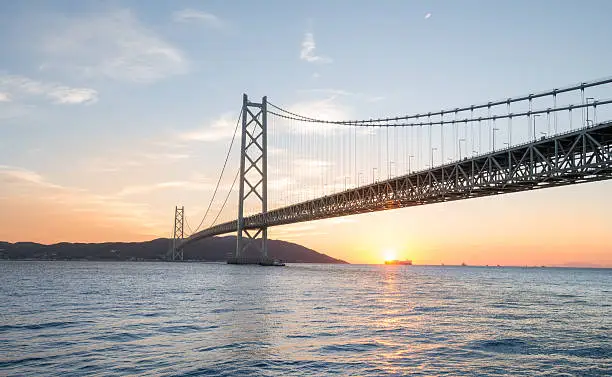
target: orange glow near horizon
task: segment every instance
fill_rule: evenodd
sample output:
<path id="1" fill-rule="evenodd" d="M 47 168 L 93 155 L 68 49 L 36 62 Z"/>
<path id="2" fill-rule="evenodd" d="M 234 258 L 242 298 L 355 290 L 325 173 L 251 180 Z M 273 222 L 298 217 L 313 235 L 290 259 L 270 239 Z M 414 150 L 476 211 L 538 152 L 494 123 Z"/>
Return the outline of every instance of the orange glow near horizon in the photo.
<path id="1" fill-rule="evenodd" d="M 612 267 L 612 234 L 607 214 L 612 212 L 612 201 L 608 199 L 612 181 L 599 184 L 580 185 L 529 192 L 386 211 L 270 228 L 269 238 L 297 243 L 332 257 L 359 264 L 381 264 L 382 260 L 409 259 L 416 265 L 459 265 L 464 262 L 468 265 L 573 266 Z M 132 202 L 104 201 L 92 196 L 78 196 L 79 192 L 50 195 L 46 196 L 22 190 L 0 196 L 0 241 L 52 243 L 61 242 L 100 242 L 141 241 L 168 236 L 171 228 L 171 207 L 159 206 L 141 207 Z"/>

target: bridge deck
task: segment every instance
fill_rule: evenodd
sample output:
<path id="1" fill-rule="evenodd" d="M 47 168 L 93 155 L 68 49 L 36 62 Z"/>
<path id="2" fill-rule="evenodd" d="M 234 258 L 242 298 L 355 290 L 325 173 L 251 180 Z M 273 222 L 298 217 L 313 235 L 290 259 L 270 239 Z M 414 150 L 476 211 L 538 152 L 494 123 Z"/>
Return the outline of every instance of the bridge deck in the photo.
<path id="1" fill-rule="evenodd" d="M 265 214 L 258 214 L 245 218 L 245 227 L 251 229 L 378 211 L 463 199 L 608 179 L 612 178 L 612 120 L 592 127 L 582 129 L 462 160 L 425 170 L 288 206 L 272 210 Z M 237 231 L 237 221 L 230 221 L 201 231 L 184 240 L 180 247 L 204 238 Z"/>

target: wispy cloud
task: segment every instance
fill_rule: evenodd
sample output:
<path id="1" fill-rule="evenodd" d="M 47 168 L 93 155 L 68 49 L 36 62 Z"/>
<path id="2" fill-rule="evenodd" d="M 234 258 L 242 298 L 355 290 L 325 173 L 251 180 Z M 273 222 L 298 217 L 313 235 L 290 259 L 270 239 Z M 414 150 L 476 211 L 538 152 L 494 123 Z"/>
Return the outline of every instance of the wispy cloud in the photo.
<path id="1" fill-rule="evenodd" d="M 25 96 L 42 96 L 54 103 L 61 104 L 89 104 L 97 102 L 98 98 L 98 94 L 96 90 L 88 88 L 72 88 L 57 83 L 37 81 L 27 77 L 18 75 L 5 75 L 0 77 L 0 89 L 9 93 L 0 92 L 0 102 L 7 102 L 2 100 L 2 93 L 10 102 L 14 97 Z"/>
<path id="2" fill-rule="evenodd" d="M 175 11 L 172 16 L 172 19 L 176 22 L 186 23 L 191 22 L 197 22 L 216 29 L 220 29 L 225 26 L 225 22 L 218 17 L 210 13 L 205 12 L 192 9 L 184 9 L 179 11 Z"/>
<path id="3" fill-rule="evenodd" d="M 38 186 L 49 188 L 58 188 L 60 189 L 64 187 L 46 181 L 41 175 L 35 172 L 22 168 L 4 165 L 0 165 L 0 177 L 3 177 L 4 183 L 25 183 L 34 184 Z"/>
<path id="4" fill-rule="evenodd" d="M 304 37 L 301 44 L 300 59 L 308 62 L 317 63 L 331 63 L 332 59 L 328 57 L 324 56 L 315 55 L 316 45 L 314 38 L 314 35 L 311 33 L 305 33 Z"/>
<path id="5" fill-rule="evenodd" d="M 141 170 L 145 167 L 152 169 L 158 167 L 177 163 L 187 159 L 192 156 L 187 153 L 170 153 L 155 151 L 133 152 L 123 153 L 119 151 L 115 154 L 108 156 L 94 158 L 88 161 L 85 167 L 88 171 L 103 172 L 119 172 L 129 170 Z M 134 148 L 138 148 L 136 145 Z"/>
<path id="6" fill-rule="evenodd" d="M 122 189 L 116 196 L 125 196 L 148 193 L 150 192 L 168 189 L 192 190 L 199 191 L 211 191 L 215 188 L 213 184 L 206 182 L 184 181 L 168 181 L 166 182 L 162 182 L 145 185 L 129 186 Z"/>
<path id="7" fill-rule="evenodd" d="M 37 200 L 64 206 L 65 212 L 90 212 L 109 220 L 125 222 L 129 222 L 139 227 L 151 228 L 155 231 L 162 229 L 159 222 L 151 220 L 151 209 L 149 205 L 122 200 L 120 196 L 98 195 L 83 189 L 55 184 L 37 172 L 14 166 L 0 165 L 0 186 L 4 195 L 14 199 L 23 198 L 27 199 L 33 197 Z"/>
<path id="8" fill-rule="evenodd" d="M 0 102 L 11 102 L 12 100 L 11 96 L 8 93 L 0 92 Z"/>
<path id="9" fill-rule="evenodd" d="M 200 129 L 186 132 L 180 134 L 179 138 L 186 141 L 204 141 L 206 142 L 230 139 L 234 133 L 236 123 L 235 114 L 227 114 L 223 115 L 208 125 Z"/>
<path id="10" fill-rule="evenodd" d="M 82 74 L 87 77 L 102 77 L 118 80 L 145 83 L 153 82 L 171 76 L 185 73 L 188 69 L 188 62 L 181 51 L 164 40 L 142 24 L 129 10 L 121 10 L 111 13 L 91 16 L 68 18 L 59 20 L 55 29 L 49 31 L 44 41 L 44 50 L 47 54 L 49 61 L 43 64 L 44 69 L 61 69 Z"/>
<path id="11" fill-rule="evenodd" d="M 90 89 L 69 88 L 63 87 L 59 87 L 52 91 L 47 94 L 55 103 L 64 104 L 68 104 L 91 103 L 96 102 L 98 98 L 96 90 Z"/>
<path id="12" fill-rule="evenodd" d="M 376 102 L 386 99 L 382 96 L 374 96 L 362 93 L 356 92 L 352 92 L 340 89 L 324 88 L 317 88 L 315 89 L 298 90 L 298 93 L 320 93 L 329 95 L 333 98 L 342 96 L 349 97 L 354 97 L 358 99 L 363 100 L 367 102 Z"/>

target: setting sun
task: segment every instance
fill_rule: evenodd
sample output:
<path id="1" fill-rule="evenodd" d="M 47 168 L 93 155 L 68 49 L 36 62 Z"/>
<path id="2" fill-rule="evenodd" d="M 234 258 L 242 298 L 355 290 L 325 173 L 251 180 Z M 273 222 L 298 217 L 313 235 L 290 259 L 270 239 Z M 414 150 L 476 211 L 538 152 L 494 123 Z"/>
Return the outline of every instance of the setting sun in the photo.
<path id="1" fill-rule="evenodd" d="M 395 250 L 393 249 L 388 249 L 384 251 L 384 260 L 387 261 L 396 260 L 397 258 L 397 254 Z"/>

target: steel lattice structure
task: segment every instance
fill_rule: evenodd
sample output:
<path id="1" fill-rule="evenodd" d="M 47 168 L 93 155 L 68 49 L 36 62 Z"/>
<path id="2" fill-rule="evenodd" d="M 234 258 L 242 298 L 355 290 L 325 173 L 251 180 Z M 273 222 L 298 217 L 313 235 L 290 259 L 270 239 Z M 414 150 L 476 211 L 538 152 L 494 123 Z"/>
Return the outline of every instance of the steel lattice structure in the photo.
<path id="1" fill-rule="evenodd" d="M 242 129 L 239 185 L 239 198 L 238 219 L 236 223 L 236 228 L 232 231 L 237 231 L 237 244 L 233 259 L 233 263 L 238 263 L 245 252 L 251 246 L 257 247 L 263 259 L 267 258 L 267 225 L 264 221 L 257 226 L 250 226 L 244 215 L 245 201 L 252 195 L 261 205 L 261 210 L 264 215 L 267 211 L 267 122 L 266 97 L 262 97 L 262 103 L 253 103 L 248 100 L 248 96 L 244 93 L 242 111 Z"/>
<path id="2" fill-rule="evenodd" d="M 184 237 L 184 207 L 180 207 L 176 206 L 175 209 L 173 236 L 171 244 L 171 249 L 169 252 L 173 261 L 179 260 L 183 261 L 183 251 L 182 244 Z"/>
<path id="3" fill-rule="evenodd" d="M 597 125 L 519 145 L 406 175 L 273 210 L 266 213 L 264 208 L 260 214 L 217 225 L 194 234 L 188 238 L 178 247 L 209 237 L 239 230 L 259 230 L 267 227 L 342 216 L 457 200 L 603 180 L 612 178 L 612 120 Z"/>

